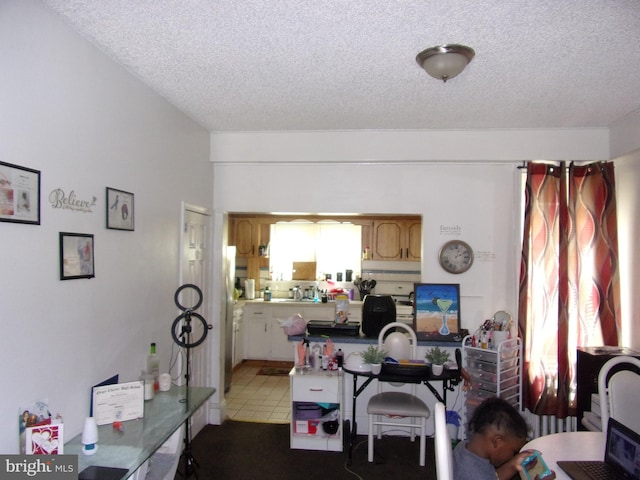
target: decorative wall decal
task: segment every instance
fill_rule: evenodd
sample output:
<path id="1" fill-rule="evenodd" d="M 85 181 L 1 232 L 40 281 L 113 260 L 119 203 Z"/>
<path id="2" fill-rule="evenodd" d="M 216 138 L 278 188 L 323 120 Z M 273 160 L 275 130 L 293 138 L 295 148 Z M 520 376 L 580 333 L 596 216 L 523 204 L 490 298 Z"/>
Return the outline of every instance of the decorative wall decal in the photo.
<path id="1" fill-rule="evenodd" d="M 110 187 L 106 187 L 106 228 L 113 229 L 133 231 L 135 226 L 134 219 L 134 194 L 132 193 L 116 189 Z"/>
<path id="2" fill-rule="evenodd" d="M 0 162 L 0 221 L 8 222 L 32 224 L 40 225 L 40 171 L 27 168 L 3 162 Z"/>
<path id="3" fill-rule="evenodd" d="M 93 213 L 93 207 L 95 207 L 97 202 L 97 197 L 93 196 L 91 200 L 82 200 L 77 198 L 75 193 L 72 189 L 68 196 L 63 189 L 59 188 L 51 191 L 49 195 L 49 200 L 53 209 L 54 208 L 67 209 L 84 213 Z"/>
<path id="4" fill-rule="evenodd" d="M 462 231 L 462 227 L 459 225 L 445 225 L 441 224 L 439 230 L 440 235 L 449 235 L 456 236 L 461 235 Z"/>

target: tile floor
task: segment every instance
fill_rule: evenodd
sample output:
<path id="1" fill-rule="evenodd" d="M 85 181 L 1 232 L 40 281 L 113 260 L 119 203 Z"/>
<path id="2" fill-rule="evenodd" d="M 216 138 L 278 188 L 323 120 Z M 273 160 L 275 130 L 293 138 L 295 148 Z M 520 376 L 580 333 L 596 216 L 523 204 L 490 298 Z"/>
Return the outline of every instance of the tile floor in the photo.
<path id="1" fill-rule="evenodd" d="M 293 367 L 282 361 L 282 365 L 271 362 L 267 364 L 248 361 L 243 363 L 233 372 L 231 388 L 227 394 L 228 400 L 228 406 L 227 410 L 230 418 L 234 420 L 267 423 L 289 423 L 291 416 L 290 393 L 290 381 L 288 376 L 278 376 L 256 375 L 262 366 Z"/>

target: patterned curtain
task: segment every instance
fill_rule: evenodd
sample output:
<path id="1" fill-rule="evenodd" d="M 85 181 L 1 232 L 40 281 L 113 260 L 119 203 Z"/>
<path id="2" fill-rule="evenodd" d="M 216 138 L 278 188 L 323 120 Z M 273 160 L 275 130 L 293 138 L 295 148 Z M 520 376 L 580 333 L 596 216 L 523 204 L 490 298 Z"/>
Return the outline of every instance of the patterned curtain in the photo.
<path id="1" fill-rule="evenodd" d="M 538 415 L 555 415 L 560 418 L 575 414 L 576 390 L 576 350 L 578 346 L 617 345 L 620 328 L 620 311 L 614 166 L 609 161 L 580 166 L 571 163 L 568 169 L 563 161 L 558 165 L 530 162 L 527 167 L 523 245 L 521 262 L 518 324 L 524 347 L 523 406 Z"/>

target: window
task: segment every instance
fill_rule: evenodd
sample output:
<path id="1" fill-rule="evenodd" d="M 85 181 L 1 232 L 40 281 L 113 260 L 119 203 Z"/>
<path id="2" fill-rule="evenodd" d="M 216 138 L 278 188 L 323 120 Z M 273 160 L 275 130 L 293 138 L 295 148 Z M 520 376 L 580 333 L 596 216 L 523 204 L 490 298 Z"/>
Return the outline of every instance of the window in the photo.
<path id="1" fill-rule="evenodd" d="M 279 222 L 271 226 L 270 241 L 270 268 L 273 280 L 292 280 L 293 262 L 316 262 L 317 269 L 315 279 L 328 273 L 335 279 L 337 273 L 350 269 L 356 272 L 360 270 L 361 250 L 361 227 L 348 223 L 330 222 L 324 221 L 317 223 L 305 221 L 293 221 L 289 222 Z"/>

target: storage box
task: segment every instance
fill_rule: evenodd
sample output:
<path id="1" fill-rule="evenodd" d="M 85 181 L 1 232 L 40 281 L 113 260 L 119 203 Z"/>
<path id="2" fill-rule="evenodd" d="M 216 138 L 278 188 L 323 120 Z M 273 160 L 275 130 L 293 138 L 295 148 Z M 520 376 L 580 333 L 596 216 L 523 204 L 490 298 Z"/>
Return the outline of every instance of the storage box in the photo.
<path id="1" fill-rule="evenodd" d="M 318 404 L 310 402 L 296 402 L 294 405 L 294 418 L 297 420 L 313 420 L 318 419 L 322 417 L 322 408 Z"/>
<path id="2" fill-rule="evenodd" d="M 308 434 L 315 435 L 321 433 L 320 426 L 320 421 L 316 420 L 296 420 L 294 424 L 294 432 L 300 434 Z"/>

